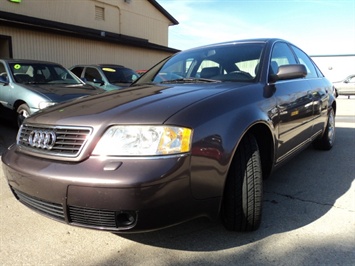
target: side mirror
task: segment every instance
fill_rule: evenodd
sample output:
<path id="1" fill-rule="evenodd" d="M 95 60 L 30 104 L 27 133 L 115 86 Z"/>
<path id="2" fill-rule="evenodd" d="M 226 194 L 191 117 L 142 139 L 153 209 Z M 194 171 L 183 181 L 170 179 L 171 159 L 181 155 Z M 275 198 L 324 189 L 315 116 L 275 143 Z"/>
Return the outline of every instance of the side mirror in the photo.
<path id="1" fill-rule="evenodd" d="M 279 67 L 277 74 L 275 74 L 270 76 L 270 80 L 271 82 L 275 82 L 281 80 L 286 80 L 299 78 L 303 78 L 307 76 L 307 71 L 306 67 L 302 64 L 291 64 L 289 65 L 283 65 Z"/>

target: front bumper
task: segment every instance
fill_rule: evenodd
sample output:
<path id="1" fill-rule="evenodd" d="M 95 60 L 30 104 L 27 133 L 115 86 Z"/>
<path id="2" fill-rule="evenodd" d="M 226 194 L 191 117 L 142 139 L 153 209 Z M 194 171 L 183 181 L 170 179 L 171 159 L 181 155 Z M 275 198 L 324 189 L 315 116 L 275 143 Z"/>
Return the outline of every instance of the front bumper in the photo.
<path id="1" fill-rule="evenodd" d="M 83 162 L 73 163 L 46 160 L 16 152 L 16 146 L 12 146 L 2 155 L 3 169 L 11 189 L 16 197 L 21 202 L 32 209 L 53 219 L 73 225 L 90 228 L 116 232 L 123 231 L 146 231 L 161 228 L 200 216 L 217 216 L 219 203 L 216 199 L 204 200 L 196 200 L 191 196 L 190 181 L 190 159 L 189 155 L 152 158 L 133 159 L 125 158 L 109 158 L 91 157 Z"/>

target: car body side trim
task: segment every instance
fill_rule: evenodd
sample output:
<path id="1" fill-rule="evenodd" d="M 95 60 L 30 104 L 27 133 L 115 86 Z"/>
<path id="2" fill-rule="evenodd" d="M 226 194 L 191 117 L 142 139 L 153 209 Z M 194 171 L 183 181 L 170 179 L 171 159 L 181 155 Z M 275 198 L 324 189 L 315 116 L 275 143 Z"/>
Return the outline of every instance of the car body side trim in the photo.
<path id="1" fill-rule="evenodd" d="M 275 164 L 277 165 L 288 159 L 289 157 L 293 157 L 294 154 L 301 151 L 305 148 L 305 146 L 310 144 L 311 143 L 320 135 L 321 135 L 322 131 L 320 129 L 319 131 L 312 135 L 311 138 L 309 138 L 301 143 L 297 146 L 292 149 L 282 156 L 278 158 L 277 159 Z"/>

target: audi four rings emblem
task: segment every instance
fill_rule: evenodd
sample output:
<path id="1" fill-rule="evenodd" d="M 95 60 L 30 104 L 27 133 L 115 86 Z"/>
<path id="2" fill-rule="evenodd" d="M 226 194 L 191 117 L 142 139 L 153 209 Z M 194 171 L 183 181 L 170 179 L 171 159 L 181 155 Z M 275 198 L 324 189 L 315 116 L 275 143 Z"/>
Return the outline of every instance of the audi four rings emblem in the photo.
<path id="1" fill-rule="evenodd" d="M 29 134 L 28 141 L 28 142 L 30 146 L 39 148 L 51 150 L 54 145 L 56 141 L 56 136 L 55 132 L 51 131 L 34 130 Z"/>

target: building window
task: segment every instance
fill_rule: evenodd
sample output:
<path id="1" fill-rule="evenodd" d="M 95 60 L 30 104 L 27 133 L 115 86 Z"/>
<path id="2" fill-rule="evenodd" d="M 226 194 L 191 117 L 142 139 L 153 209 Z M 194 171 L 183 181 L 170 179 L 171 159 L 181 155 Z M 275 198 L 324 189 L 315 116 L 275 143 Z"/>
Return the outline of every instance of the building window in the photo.
<path id="1" fill-rule="evenodd" d="M 105 9 L 103 7 L 95 6 L 95 19 L 98 20 L 105 20 L 105 11 L 104 13 Z"/>

